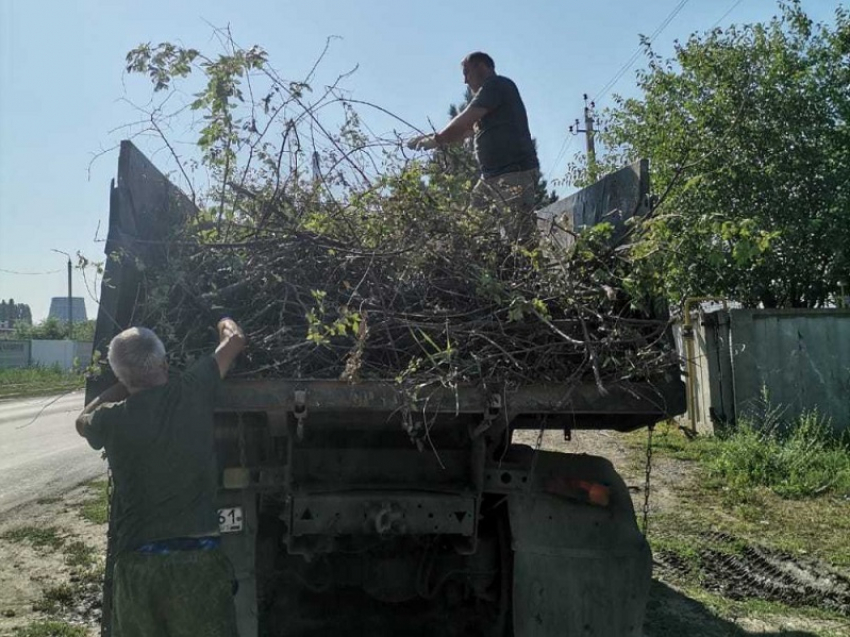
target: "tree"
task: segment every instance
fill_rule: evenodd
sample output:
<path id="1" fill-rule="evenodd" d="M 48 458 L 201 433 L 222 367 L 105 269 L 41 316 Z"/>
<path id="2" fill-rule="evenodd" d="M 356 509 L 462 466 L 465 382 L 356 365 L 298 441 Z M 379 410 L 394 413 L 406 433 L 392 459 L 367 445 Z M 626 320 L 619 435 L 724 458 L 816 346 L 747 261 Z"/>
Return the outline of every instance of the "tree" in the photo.
<path id="1" fill-rule="evenodd" d="M 18 321 L 22 321 L 29 324 L 32 322 L 31 311 L 27 304 L 19 303 L 15 303 L 14 299 L 9 299 L 8 302 L 4 300 L 0 301 L 0 322 L 7 322 L 12 325 Z"/>
<path id="2" fill-rule="evenodd" d="M 616 107 L 604 112 L 602 169 L 611 169 L 640 157 L 650 157 L 654 189 L 664 197 L 661 207 L 637 230 L 632 253 L 637 263 L 631 284 L 644 284 L 678 302 L 691 295 L 734 298 L 748 306 L 783 307 L 820 307 L 834 300 L 850 269 L 850 64 L 850 19 L 845 8 L 836 9 L 834 25 L 813 24 L 796 1 L 780 3 L 781 15 L 767 23 L 716 29 L 676 45 L 674 59 L 662 60 L 645 41 L 649 67 L 637 74 L 641 98 L 616 100 Z M 574 163 L 568 176 L 576 184 L 586 178 L 586 166 Z"/>
<path id="3" fill-rule="evenodd" d="M 23 340 L 33 339 L 34 340 L 60 340 L 67 337 L 67 326 L 54 317 L 49 317 L 37 325 L 33 326 L 22 321 L 15 322 L 15 338 Z"/>

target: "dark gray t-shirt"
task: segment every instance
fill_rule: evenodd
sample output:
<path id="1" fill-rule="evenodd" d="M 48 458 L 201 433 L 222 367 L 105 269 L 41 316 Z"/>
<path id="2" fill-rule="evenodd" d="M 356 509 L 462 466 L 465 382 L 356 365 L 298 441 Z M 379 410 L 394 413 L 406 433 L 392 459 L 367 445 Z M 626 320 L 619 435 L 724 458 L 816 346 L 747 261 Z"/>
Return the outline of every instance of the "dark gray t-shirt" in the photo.
<path id="1" fill-rule="evenodd" d="M 474 140 L 476 153 L 483 177 L 487 178 L 506 173 L 530 170 L 539 167 L 536 151 L 529 130 L 526 111 L 516 86 L 510 79 L 496 74 L 486 79 L 471 101 L 469 105 L 487 109 L 487 114 L 476 123 Z"/>
<path id="2" fill-rule="evenodd" d="M 213 356 L 205 356 L 197 361 L 181 375 L 170 378 L 167 384 L 131 395 L 125 401 L 101 406 L 93 412 L 86 434 L 89 444 L 95 449 L 105 448 L 114 480 L 115 492 L 113 517 L 117 552 L 131 550 L 153 540 L 218 534 L 218 524 L 215 503 L 218 481 L 214 444 L 213 411 L 215 396 L 221 381 L 218 366 Z"/>

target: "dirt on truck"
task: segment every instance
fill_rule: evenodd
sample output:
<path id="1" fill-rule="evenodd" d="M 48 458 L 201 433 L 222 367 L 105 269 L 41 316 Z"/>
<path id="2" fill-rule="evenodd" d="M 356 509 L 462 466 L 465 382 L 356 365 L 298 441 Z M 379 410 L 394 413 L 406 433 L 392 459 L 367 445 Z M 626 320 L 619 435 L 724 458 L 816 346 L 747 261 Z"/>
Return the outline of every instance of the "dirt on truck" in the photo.
<path id="1" fill-rule="evenodd" d="M 238 585 L 235 597 L 240 637 L 374 634 L 543 637 L 559 635 L 642 636 L 653 558 L 638 525 L 628 488 L 608 460 L 594 455 L 561 453 L 539 449 L 545 431 L 569 437 L 578 430 L 633 431 L 684 412 L 684 391 L 665 317 L 620 316 L 619 329 L 654 324 L 647 347 L 666 352 L 652 374 L 621 374 L 613 381 L 600 372 L 606 364 L 569 334 L 588 334 L 586 320 L 559 319 L 539 304 L 529 307 L 554 342 L 525 336 L 536 356 L 557 356 L 558 347 L 573 347 L 587 374 L 558 378 L 557 367 L 541 378 L 514 376 L 509 383 L 465 375 L 452 382 L 404 382 L 415 357 L 404 358 L 398 375 L 381 378 L 351 371 L 353 359 L 363 369 L 391 345 L 436 340 L 429 328 L 400 330 L 377 322 L 378 309 L 369 310 L 371 339 L 377 339 L 382 324 L 388 341 L 370 351 L 362 316 L 351 328 L 353 344 L 334 375 L 319 372 L 328 357 L 309 319 L 292 338 L 307 341 L 320 358 L 279 365 L 275 362 L 301 349 L 297 341 L 284 345 L 275 340 L 288 326 L 257 327 L 252 340 L 267 347 L 248 354 L 250 368 L 226 381 L 216 407 L 215 435 L 220 477 L 218 501 L 222 547 L 234 566 Z M 245 297 L 259 293 L 233 283 L 188 292 L 195 279 L 169 280 L 171 259 L 184 243 L 175 239 L 175 231 L 197 216 L 196 206 L 129 142 L 123 142 L 111 198 L 107 259 L 94 345 L 103 354 L 112 335 L 139 323 L 165 333 L 166 346 L 188 339 L 174 326 L 201 316 L 209 298 L 224 298 L 238 320 Z M 575 227 L 565 228 L 577 208 L 586 216 L 592 202 L 631 214 L 645 204 L 648 189 L 646 164 L 612 175 L 543 213 L 550 230 L 560 228 L 555 247 L 574 240 Z M 111 572 L 115 556 L 109 552 L 106 569 L 102 634 L 110 636 Z M 113 382 L 107 369 L 101 377 L 88 381 L 87 400 Z M 341 246 L 310 237 L 310 249 L 337 255 Z M 514 316 L 499 329 L 529 330 Z M 179 318 L 172 293 L 190 301 Z M 535 439 L 538 444 L 521 444 L 514 439 L 520 431 Z M 256 316 L 278 313 L 269 302 Z M 325 296 L 313 294 L 317 307 Z"/>

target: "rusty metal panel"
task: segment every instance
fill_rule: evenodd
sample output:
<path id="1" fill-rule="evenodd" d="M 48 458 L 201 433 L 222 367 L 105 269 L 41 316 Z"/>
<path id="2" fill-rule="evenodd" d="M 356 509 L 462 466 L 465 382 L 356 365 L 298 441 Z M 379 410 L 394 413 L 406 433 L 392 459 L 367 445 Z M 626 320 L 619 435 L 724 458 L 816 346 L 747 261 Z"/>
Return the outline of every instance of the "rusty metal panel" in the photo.
<path id="1" fill-rule="evenodd" d="M 317 535 L 419 535 L 446 534 L 472 536 L 475 530 L 476 500 L 474 496 L 401 492 L 386 492 L 359 493 L 343 493 L 294 495 L 291 501 L 289 527 L 292 536 Z"/>
<path id="2" fill-rule="evenodd" d="M 850 425 L 850 333 L 850 309 L 789 309 L 775 310 L 753 309 L 730 310 L 734 397 L 736 417 L 744 416 L 756 406 L 765 389 L 772 405 L 786 408 L 785 416 L 791 418 L 805 411 L 815 410 L 831 419 L 835 429 L 846 430 Z"/>
<path id="3" fill-rule="evenodd" d="M 565 247 L 571 245 L 574 239 L 570 232 L 579 233 L 583 229 L 591 227 L 602 222 L 610 222 L 614 227 L 613 242 L 619 242 L 623 237 L 627 228 L 625 222 L 631 217 L 644 215 L 648 212 L 649 176 L 648 160 L 643 159 L 606 176 L 595 183 L 538 211 L 538 226 L 545 235 L 552 235 L 557 242 Z M 562 232 L 555 226 L 560 226 L 569 232 Z"/>
<path id="4" fill-rule="evenodd" d="M 304 391 L 306 413 L 329 412 L 357 414 L 372 413 L 382 423 L 386 414 L 407 408 L 433 413 L 479 414 L 489 410 L 492 394 L 475 385 L 460 386 L 455 390 L 439 387 L 419 395 L 412 401 L 394 382 L 370 381 L 351 383 L 344 381 L 275 379 L 271 380 L 237 380 L 224 382 L 217 407 L 223 411 L 294 411 L 296 391 Z M 560 384 L 554 383 L 529 385 L 505 391 L 503 409 L 507 410 L 510 418 L 523 414 L 584 414 L 645 415 L 648 424 L 684 411 L 684 391 L 680 378 L 661 379 L 658 383 L 623 383 L 611 385 L 604 394 L 593 384 Z M 552 427 L 561 428 L 563 424 L 553 423 Z"/>
<path id="5" fill-rule="evenodd" d="M 299 447 L 293 455 L 292 464 L 293 479 L 308 490 L 314 485 L 321 485 L 326 489 L 377 488 L 381 485 L 395 488 L 445 490 L 471 483 L 470 450 L 440 448 L 437 453 L 419 452 L 416 447 L 383 449 L 370 446 L 347 448 L 333 448 L 328 444 L 320 449 Z"/>

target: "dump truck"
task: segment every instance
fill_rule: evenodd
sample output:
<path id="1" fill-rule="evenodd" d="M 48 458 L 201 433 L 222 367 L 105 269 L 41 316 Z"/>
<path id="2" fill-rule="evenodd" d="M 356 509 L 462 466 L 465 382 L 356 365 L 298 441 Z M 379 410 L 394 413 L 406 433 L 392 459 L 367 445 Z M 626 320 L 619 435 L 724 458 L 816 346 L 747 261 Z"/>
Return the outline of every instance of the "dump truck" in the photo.
<path id="1" fill-rule="evenodd" d="M 600 429 L 628 432 L 684 412 L 685 390 L 678 372 L 654 381 L 616 383 L 602 390 L 592 382 L 540 383 L 501 389 L 476 385 L 429 389 L 412 399 L 401 394 L 394 380 L 344 381 L 276 378 L 226 380 L 216 406 L 215 436 L 220 478 L 218 502 L 222 546 L 234 567 L 237 583 L 235 599 L 240 637 L 330 635 L 486 635 L 495 637 L 640 636 L 651 579 L 651 552 L 638 526 L 628 487 L 607 459 L 590 455 L 550 452 L 513 442 L 514 432 L 557 430 L 568 439 L 575 430 Z M 102 353 L 114 334 L 136 323 L 143 300 L 140 269 L 160 258 L 170 228 L 193 210 L 193 204 L 130 141 L 121 143 L 117 179 L 112 182 L 106 265 L 94 345 Z M 645 164 L 607 183 L 596 184 L 597 198 L 629 214 L 640 208 L 648 192 Z M 553 221 L 586 209 L 586 191 L 541 215 Z M 104 586 L 102 636 L 110 635 L 112 561 L 111 540 Z M 404 427 L 412 420 L 428 426 L 428 445 L 423 450 L 413 445 Z M 113 382 L 108 372 L 87 382 L 87 401 Z"/>

